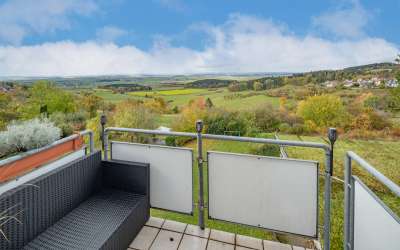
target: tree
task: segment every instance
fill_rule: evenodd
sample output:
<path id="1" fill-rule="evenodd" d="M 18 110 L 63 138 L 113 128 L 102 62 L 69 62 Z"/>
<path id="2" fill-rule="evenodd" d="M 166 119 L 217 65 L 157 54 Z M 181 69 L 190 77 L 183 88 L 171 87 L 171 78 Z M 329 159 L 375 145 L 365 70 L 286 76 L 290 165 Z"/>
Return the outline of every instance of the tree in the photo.
<path id="1" fill-rule="evenodd" d="M 145 106 L 150 109 L 155 113 L 159 114 L 166 113 L 167 111 L 168 105 L 164 98 L 160 97 L 158 97 L 148 100 L 147 99 L 144 103 Z"/>
<path id="2" fill-rule="evenodd" d="M 277 131 L 281 122 L 280 119 L 278 110 L 268 103 L 267 103 L 262 106 L 256 109 L 254 113 L 254 116 L 255 126 L 259 129 L 264 132 L 272 132 Z"/>
<path id="3" fill-rule="evenodd" d="M 263 84 L 257 81 L 255 83 L 254 81 L 253 88 L 255 91 L 259 91 L 263 90 L 264 87 Z"/>
<path id="4" fill-rule="evenodd" d="M 388 107 L 392 112 L 396 112 L 400 110 L 400 86 L 398 86 L 398 87 L 390 89 L 388 100 Z"/>
<path id="5" fill-rule="evenodd" d="M 8 123 L 9 122 L 13 120 L 18 118 L 18 115 L 16 111 L 16 106 L 11 95 L 11 94 L 0 92 L 0 130 L 4 129 Z"/>
<path id="6" fill-rule="evenodd" d="M 172 127 L 175 131 L 194 132 L 195 130 L 195 122 L 199 119 L 204 119 L 204 118 L 207 113 L 206 103 L 204 98 L 202 97 L 195 99 L 190 101 L 189 104 L 184 107 L 181 112 L 178 119 L 177 118 L 173 124 L 172 123 Z"/>
<path id="7" fill-rule="evenodd" d="M 205 104 L 207 108 L 212 108 L 214 105 L 210 98 L 209 97 L 206 99 L 206 103 Z"/>
<path id="8" fill-rule="evenodd" d="M 81 104 L 84 109 L 89 113 L 89 118 L 93 118 L 96 117 L 97 113 L 97 112 L 101 107 L 104 101 L 103 102 L 103 98 L 97 96 L 91 93 L 84 93 L 82 98 L 81 100 Z"/>
<path id="9" fill-rule="evenodd" d="M 205 129 L 206 133 L 213 134 L 220 134 L 231 133 L 239 135 L 245 135 L 247 131 L 248 127 L 248 121 L 242 113 L 229 111 L 224 109 L 214 109 L 209 111 L 204 118 Z"/>
<path id="10" fill-rule="evenodd" d="M 40 111 L 46 107 L 47 114 L 49 115 L 55 112 L 59 112 L 68 113 L 76 111 L 76 105 L 74 97 L 71 93 L 61 89 L 56 86 L 52 83 L 48 81 L 37 81 L 29 90 L 30 97 L 28 103 L 23 107 L 24 113 L 25 118 L 30 118 L 37 117 L 40 113 Z"/>
<path id="11" fill-rule="evenodd" d="M 150 129 L 154 129 L 156 126 L 155 118 L 157 117 L 155 113 L 145 106 L 140 102 L 133 100 L 127 100 L 120 103 L 116 106 L 116 110 L 114 116 L 114 122 L 117 127 L 137 128 Z"/>
<path id="12" fill-rule="evenodd" d="M 297 113 L 300 117 L 304 119 L 305 123 L 310 127 L 315 127 L 319 129 L 324 129 L 331 126 L 335 126 L 339 127 L 345 125 L 348 114 L 340 98 L 336 96 L 332 95 L 321 95 L 319 96 L 314 96 L 310 97 L 305 100 L 300 102 L 297 109 Z"/>

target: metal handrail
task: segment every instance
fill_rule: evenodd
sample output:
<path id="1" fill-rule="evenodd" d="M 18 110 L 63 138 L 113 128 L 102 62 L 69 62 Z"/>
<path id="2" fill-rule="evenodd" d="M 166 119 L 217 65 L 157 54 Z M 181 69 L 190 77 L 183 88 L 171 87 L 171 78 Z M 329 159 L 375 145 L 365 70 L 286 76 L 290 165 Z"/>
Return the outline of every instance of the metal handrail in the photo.
<path id="1" fill-rule="evenodd" d="M 304 147 L 321 149 L 325 151 L 326 165 L 325 171 L 324 208 L 324 249 L 329 250 L 330 248 L 330 227 L 331 191 L 331 186 L 333 171 L 333 146 L 336 140 L 336 129 L 330 128 L 328 132 L 328 136 L 331 145 L 329 145 L 322 143 L 298 141 L 280 140 L 275 139 L 259 138 L 208 134 L 202 134 L 198 126 L 203 123 L 200 121 L 196 121 L 196 129 L 197 133 L 184 132 L 164 131 L 143 129 L 131 128 L 124 128 L 112 127 L 104 128 L 105 123 L 102 123 L 103 131 L 102 135 L 104 147 L 104 159 L 107 160 L 109 151 L 108 140 L 108 136 L 110 132 L 119 132 L 138 133 L 154 135 L 175 136 L 189 137 L 198 140 L 198 152 L 202 152 L 202 146 L 201 139 L 221 140 L 245 142 L 269 144 L 284 146 Z M 199 226 L 204 229 L 204 213 L 202 204 L 204 204 L 204 198 L 202 193 L 202 189 L 199 189 L 199 220 Z M 202 155 L 198 155 L 198 166 L 200 173 L 203 161 Z M 203 181 L 201 175 L 199 175 L 199 184 L 202 185 Z"/>
<path id="2" fill-rule="evenodd" d="M 250 137 L 234 136 L 224 135 L 206 134 L 202 134 L 203 139 L 223 140 L 232 141 L 247 142 L 258 143 L 271 144 L 285 146 L 293 146 L 304 147 L 319 148 L 329 152 L 330 146 L 326 144 L 322 143 L 309 142 L 299 141 L 295 141 L 275 139 L 261 138 Z M 154 135 L 177 136 L 188 137 L 197 138 L 197 133 L 168 131 L 152 130 L 145 129 L 127 128 L 109 127 L 104 129 L 106 134 L 111 131 L 122 132 L 138 133 Z M 107 140 L 107 136 L 105 136 L 105 140 Z"/>
<path id="3" fill-rule="evenodd" d="M 353 237 L 354 231 L 353 232 L 354 222 L 354 213 L 352 212 L 354 208 L 354 185 L 352 185 L 352 161 L 355 161 L 361 168 L 365 170 L 372 175 L 379 181 L 383 184 L 396 195 L 400 198 L 400 187 L 392 181 L 377 170 L 365 160 L 352 151 L 347 151 L 345 158 L 345 176 L 344 187 L 345 195 L 344 218 L 344 250 L 352 250 L 354 241 Z"/>
<path id="4" fill-rule="evenodd" d="M 288 155 L 286 151 L 284 146 L 279 146 L 280 150 L 280 157 L 283 158 L 288 158 Z M 277 133 L 275 133 L 274 136 L 276 140 L 279 140 L 279 137 Z"/>
<path id="5" fill-rule="evenodd" d="M 384 175 L 377 170 L 371 165 L 366 161 L 355 153 L 351 151 L 349 151 L 348 153 L 347 151 L 347 156 L 356 162 L 363 168 L 368 172 L 371 174 L 394 193 L 398 196 L 400 197 L 400 187 Z"/>
<path id="6" fill-rule="evenodd" d="M 94 139 L 93 132 L 90 130 L 85 130 L 67 137 L 63 138 L 43 147 L 31 150 L 5 159 L 0 161 L 0 166 L 6 165 L 34 154 L 38 153 L 69 141 L 71 141 L 81 136 L 89 135 L 89 144 L 90 152 L 94 152 Z"/>

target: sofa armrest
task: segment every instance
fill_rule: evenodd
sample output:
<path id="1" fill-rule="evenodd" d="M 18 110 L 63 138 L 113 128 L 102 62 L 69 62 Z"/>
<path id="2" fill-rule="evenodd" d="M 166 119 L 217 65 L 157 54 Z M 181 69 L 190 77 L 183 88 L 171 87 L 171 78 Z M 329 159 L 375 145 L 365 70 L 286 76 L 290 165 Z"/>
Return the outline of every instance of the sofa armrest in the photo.
<path id="1" fill-rule="evenodd" d="M 110 188 L 120 189 L 125 191 L 148 196 L 150 195 L 150 169 L 149 164 L 123 161 L 113 160 L 103 161 L 102 162 L 103 182 L 103 186 Z"/>

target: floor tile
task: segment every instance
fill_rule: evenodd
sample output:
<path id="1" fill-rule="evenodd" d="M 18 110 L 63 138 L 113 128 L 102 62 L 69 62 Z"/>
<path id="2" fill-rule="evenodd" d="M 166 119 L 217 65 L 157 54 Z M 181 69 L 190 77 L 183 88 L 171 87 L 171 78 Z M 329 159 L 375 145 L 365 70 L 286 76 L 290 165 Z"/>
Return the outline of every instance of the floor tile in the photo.
<path id="1" fill-rule="evenodd" d="M 262 240 L 260 239 L 255 238 L 247 236 L 241 235 L 236 235 L 236 245 L 242 246 L 250 248 L 262 250 L 263 249 Z"/>
<path id="2" fill-rule="evenodd" d="M 184 235 L 180 245 L 179 248 L 179 250 L 205 250 L 207 245 L 207 239 L 189 235 Z"/>
<path id="3" fill-rule="evenodd" d="M 239 246 L 237 246 L 236 245 L 235 250 L 253 250 L 253 249 L 245 247 Z"/>
<path id="4" fill-rule="evenodd" d="M 205 238 L 208 238 L 210 234 L 210 230 L 209 228 L 205 228 L 203 231 L 199 226 L 195 225 L 188 224 L 186 228 L 185 233 L 186 234 L 197 236 Z"/>
<path id="5" fill-rule="evenodd" d="M 289 245 L 274 241 L 270 241 L 264 240 L 263 242 L 264 246 L 264 250 L 292 250 L 292 247 Z"/>
<path id="6" fill-rule="evenodd" d="M 218 230 L 216 230 L 212 229 L 211 231 L 210 238 L 211 239 L 219 241 L 228 243 L 233 244 L 235 243 L 235 234 Z"/>
<path id="7" fill-rule="evenodd" d="M 140 250 L 145 250 L 149 249 L 149 248 L 156 237 L 158 232 L 159 232 L 159 229 L 151 227 L 144 226 L 134 240 L 130 245 L 130 248 L 132 248 Z"/>
<path id="8" fill-rule="evenodd" d="M 164 221 L 164 219 L 155 217 L 150 217 L 146 224 L 147 226 L 158 227 L 156 228 L 161 228 L 162 225 Z"/>
<path id="9" fill-rule="evenodd" d="M 164 229 L 177 232 L 182 233 L 184 232 L 187 224 L 175 221 L 167 220 L 166 219 L 163 225 L 162 224 L 162 229 Z"/>
<path id="10" fill-rule="evenodd" d="M 209 240 L 207 248 L 207 250 L 234 250 L 234 245 L 229 244 L 221 242 L 210 240 Z"/>
<path id="11" fill-rule="evenodd" d="M 165 230 L 161 230 L 157 236 L 150 249 L 153 250 L 176 250 L 178 247 L 182 237 L 182 234 L 175 232 Z"/>

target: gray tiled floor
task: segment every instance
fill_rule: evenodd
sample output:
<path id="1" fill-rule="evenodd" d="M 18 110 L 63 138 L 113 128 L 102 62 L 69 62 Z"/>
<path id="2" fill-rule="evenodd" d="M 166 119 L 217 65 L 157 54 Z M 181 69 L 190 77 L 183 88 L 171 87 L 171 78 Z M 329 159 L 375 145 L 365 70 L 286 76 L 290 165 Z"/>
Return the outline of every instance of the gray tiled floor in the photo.
<path id="1" fill-rule="evenodd" d="M 151 217 L 132 243 L 129 248 L 129 250 L 159 250 L 157 249 L 166 250 L 172 249 L 175 250 L 251 250 L 294 250 L 305 250 L 305 248 L 299 247 L 295 247 L 277 242 L 263 240 L 241 235 L 237 235 L 222 231 L 207 228 L 203 231 L 197 225 L 190 225 L 178 222 Z"/>

